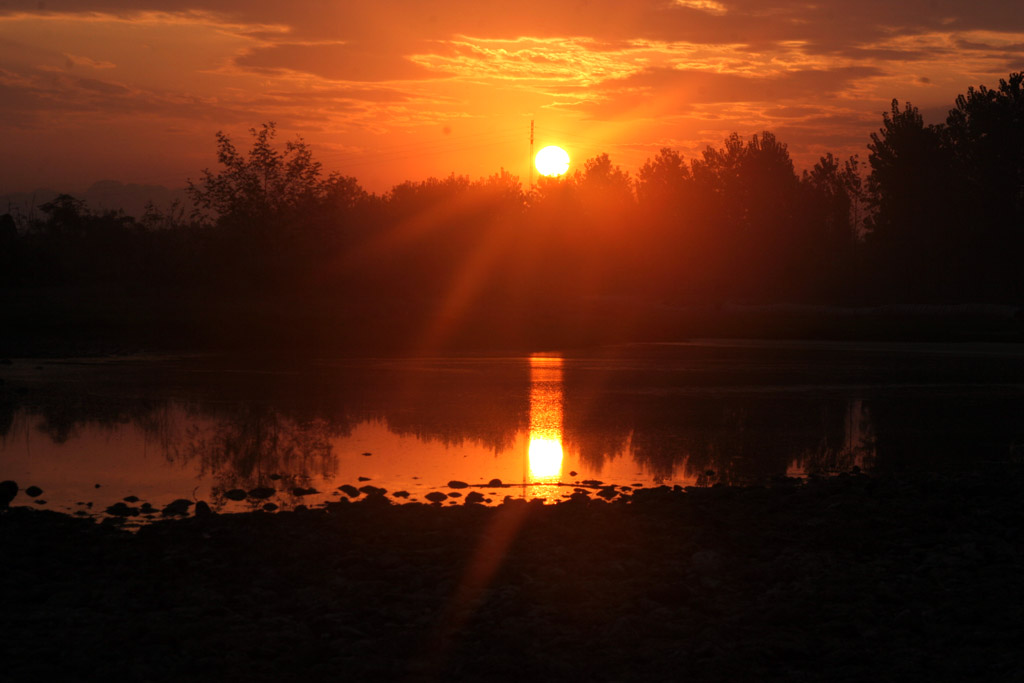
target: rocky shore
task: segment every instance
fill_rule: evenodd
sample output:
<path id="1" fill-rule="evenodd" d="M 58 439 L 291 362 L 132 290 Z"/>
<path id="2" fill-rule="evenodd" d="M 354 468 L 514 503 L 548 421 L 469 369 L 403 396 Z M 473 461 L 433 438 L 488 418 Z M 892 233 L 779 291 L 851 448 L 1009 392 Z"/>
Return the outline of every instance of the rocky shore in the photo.
<path id="1" fill-rule="evenodd" d="M 638 490 L 628 503 L 578 497 L 559 506 L 515 501 L 498 506 L 393 505 L 382 497 L 286 513 L 212 514 L 155 522 L 134 533 L 52 512 L 14 506 L 0 517 L 0 681 L 406 680 L 483 681 L 826 680 L 1014 680 L 1024 674 L 1024 502 L 1019 465 L 968 474 L 871 477 L 858 474 L 800 484 L 791 481 L 768 487 Z"/>

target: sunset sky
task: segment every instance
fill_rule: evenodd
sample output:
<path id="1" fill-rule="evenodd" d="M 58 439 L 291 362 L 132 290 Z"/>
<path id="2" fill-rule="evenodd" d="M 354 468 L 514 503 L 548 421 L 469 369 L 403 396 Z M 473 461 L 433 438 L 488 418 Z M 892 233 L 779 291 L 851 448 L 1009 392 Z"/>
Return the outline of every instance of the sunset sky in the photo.
<path id="1" fill-rule="evenodd" d="M 928 121 L 941 121 L 957 94 L 1024 69 L 1024 3 L 1001 0 L 820 0 L 597 0 L 491 3 L 470 0 L 343 2 L 283 2 L 263 0 L 0 0 L 0 130 L 4 131 L 0 194 L 46 186 L 72 192 L 102 178 L 179 187 L 215 162 L 215 131 L 224 129 L 243 144 L 246 129 L 276 120 L 282 137 L 304 136 L 326 168 L 357 177 L 366 189 L 381 192 L 402 181 L 456 173 L 478 178 L 504 168 L 528 180 L 530 120 L 536 120 L 537 147 L 555 143 L 567 149 L 576 164 L 603 151 L 631 173 L 662 146 L 674 147 L 690 157 L 734 131 L 746 136 L 768 128 L 788 144 L 799 169 L 827 151 L 868 156 L 865 146 L 893 97 L 919 105 Z"/>

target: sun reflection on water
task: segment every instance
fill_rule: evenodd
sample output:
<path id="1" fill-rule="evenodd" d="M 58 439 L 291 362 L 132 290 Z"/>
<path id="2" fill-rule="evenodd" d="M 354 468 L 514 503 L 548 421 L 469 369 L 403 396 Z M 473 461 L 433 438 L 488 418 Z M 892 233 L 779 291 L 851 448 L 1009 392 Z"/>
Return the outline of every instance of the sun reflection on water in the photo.
<path id="1" fill-rule="evenodd" d="M 563 413 L 562 368 L 563 359 L 559 356 L 546 356 L 532 355 L 530 359 L 530 421 L 528 459 L 530 481 L 534 483 L 557 483 L 560 479 L 563 460 Z"/>

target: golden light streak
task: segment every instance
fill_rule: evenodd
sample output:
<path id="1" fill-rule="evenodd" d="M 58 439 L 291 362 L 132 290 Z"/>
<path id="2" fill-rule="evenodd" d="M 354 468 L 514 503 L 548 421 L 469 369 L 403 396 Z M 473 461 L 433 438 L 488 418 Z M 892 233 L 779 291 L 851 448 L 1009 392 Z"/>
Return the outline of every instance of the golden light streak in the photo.
<path id="1" fill-rule="evenodd" d="M 563 423 L 562 358 L 558 356 L 543 356 L 533 355 L 530 359 L 531 390 L 530 395 L 530 424 L 528 457 L 530 481 L 534 482 L 557 483 L 560 479 L 564 454 L 563 447 Z"/>

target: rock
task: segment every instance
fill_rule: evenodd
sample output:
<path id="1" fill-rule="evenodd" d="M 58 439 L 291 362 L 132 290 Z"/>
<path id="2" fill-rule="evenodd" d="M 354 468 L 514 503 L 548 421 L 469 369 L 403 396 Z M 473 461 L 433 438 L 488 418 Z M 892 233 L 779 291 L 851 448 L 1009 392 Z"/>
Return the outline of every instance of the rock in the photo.
<path id="1" fill-rule="evenodd" d="M 356 498 L 360 495 L 360 491 L 355 487 L 349 484 L 345 484 L 338 487 L 338 489 L 347 495 L 352 498 Z"/>
<path id="2" fill-rule="evenodd" d="M 570 470 L 569 475 L 574 477 L 579 475 L 578 474 L 576 471 L 571 471 Z"/>
<path id="3" fill-rule="evenodd" d="M 131 517 L 138 516 L 140 512 L 139 508 L 129 506 L 123 502 L 118 502 L 108 507 L 105 511 L 106 513 L 115 517 Z"/>
<path id="4" fill-rule="evenodd" d="M 94 484 L 94 488 L 98 489 L 101 488 L 101 485 L 97 483 L 98 484 Z"/>
<path id="5" fill-rule="evenodd" d="M 124 501 L 128 503 L 135 503 L 139 501 L 140 500 L 138 496 L 132 495 L 130 495 L 123 498 L 123 502 Z"/>
<path id="6" fill-rule="evenodd" d="M 493 478 L 487 484 L 488 487 L 502 487 L 503 483 L 501 479 Z"/>
<path id="7" fill-rule="evenodd" d="M 408 491 L 401 490 L 403 491 L 397 491 L 392 494 L 394 497 L 399 498 L 409 498 L 410 494 Z"/>
<path id="8" fill-rule="evenodd" d="M 590 502 L 590 496 L 586 491 L 582 490 L 577 490 L 571 494 L 568 502 L 575 504 L 584 504 Z"/>
<path id="9" fill-rule="evenodd" d="M 607 500 L 610 500 L 618 495 L 618 493 L 613 486 L 608 486 L 600 489 L 597 493 L 597 495 Z"/>
<path id="10" fill-rule="evenodd" d="M 376 495 L 381 496 L 385 495 L 388 491 L 386 489 L 369 485 L 365 485 L 357 489 L 360 491 L 370 496 Z"/>
<path id="11" fill-rule="evenodd" d="M 43 490 L 37 486 L 30 486 L 25 489 L 25 493 L 28 497 L 33 498 L 38 498 L 43 492 Z"/>
<path id="12" fill-rule="evenodd" d="M 292 489 L 293 495 L 298 496 L 314 495 L 320 493 L 314 488 L 310 488 L 296 487 Z"/>
<path id="13" fill-rule="evenodd" d="M 457 480 L 452 480 L 447 483 L 448 488 L 459 489 L 467 488 L 468 484 L 465 482 Z"/>
<path id="14" fill-rule="evenodd" d="M 244 500 L 248 496 L 245 490 L 235 488 L 228 491 L 224 494 L 226 498 L 235 501 L 240 501 Z"/>
<path id="15" fill-rule="evenodd" d="M 471 491 L 466 495 L 465 500 L 465 504 L 469 505 L 472 504 L 478 504 L 484 502 L 485 498 L 480 492 L 475 491 Z"/>
<path id="16" fill-rule="evenodd" d="M 165 517 L 172 516 L 184 516 L 188 514 L 189 509 L 193 503 L 187 499 L 177 499 L 164 507 L 161 512 L 161 515 Z"/>
<path id="17" fill-rule="evenodd" d="M 209 505 L 205 501 L 201 500 L 196 503 L 194 513 L 197 518 L 203 518 L 211 516 L 213 512 Z"/>
<path id="18" fill-rule="evenodd" d="M 391 501 L 386 496 L 381 493 L 374 492 L 374 493 L 369 494 L 359 502 L 360 505 L 364 505 L 386 507 L 391 505 Z M 383 489 L 378 489 L 378 491 L 383 491 Z"/>
<path id="19" fill-rule="evenodd" d="M 368 477 L 360 476 L 356 479 L 361 482 L 369 481 L 372 480 Z"/>
<path id="20" fill-rule="evenodd" d="M 11 480 L 6 480 L 0 483 L 0 510 L 4 510 L 8 508 L 10 503 L 16 496 L 19 490 L 17 483 Z"/>
<path id="21" fill-rule="evenodd" d="M 590 487 L 599 487 L 603 486 L 603 481 L 597 480 L 589 479 L 591 480 L 585 480 L 579 483 L 582 485 Z"/>
<path id="22" fill-rule="evenodd" d="M 262 509 L 267 512 L 273 512 L 279 509 L 278 505 L 272 502 L 268 502 L 263 505 Z"/>
<path id="23" fill-rule="evenodd" d="M 439 491 L 433 491 L 426 494 L 425 498 L 430 501 L 436 503 L 440 503 L 448 498 L 447 494 Z"/>
<path id="24" fill-rule="evenodd" d="M 462 497 L 463 493 L 456 491 L 448 494 L 450 498 L 455 498 Z"/>
<path id="25" fill-rule="evenodd" d="M 275 489 L 267 487 L 256 487 L 248 492 L 248 496 L 257 500 L 264 500 L 271 497 L 276 493 Z"/>
<path id="26" fill-rule="evenodd" d="M 372 452 L 364 452 L 363 451 L 362 456 L 367 457 L 372 456 Z"/>

